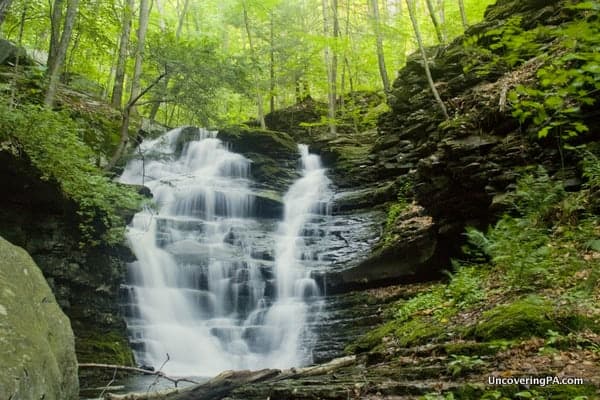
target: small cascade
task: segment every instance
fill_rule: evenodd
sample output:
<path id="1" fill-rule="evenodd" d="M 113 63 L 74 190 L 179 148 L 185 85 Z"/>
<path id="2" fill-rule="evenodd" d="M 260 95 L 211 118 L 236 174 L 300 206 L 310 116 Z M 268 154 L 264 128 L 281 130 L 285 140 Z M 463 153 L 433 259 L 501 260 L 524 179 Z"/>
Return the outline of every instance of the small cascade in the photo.
<path id="1" fill-rule="evenodd" d="M 325 233 L 320 226 L 327 219 L 331 185 L 317 155 L 309 154 L 307 146 L 301 145 L 302 175 L 291 187 L 281 202 L 264 195 L 250 179 L 250 160 L 229 150 L 217 137 L 216 132 L 198 130 L 190 141 L 189 128 L 178 128 L 156 139 L 144 140 L 139 149 L 145 158 L 129 161 L 120 179 L 123 183 L 144 184 L 152 191 L 155 205 L 136 214 L 128 230 L 127 239 L 138 260 L 129 266 L 128 281 L 123 287 L 124 309 L 131 341 L 138 363 L 158 367 L 164 362 L 168 353 L 170 360 L 162 370 L 173 375 L 213 376 L 227 369 L 283 368 L 311 363 L 315 334 L 309 327 L 314 325 L 321 303 L 319 289 L 309 273 L 318 265 L 320 241 Z"/>

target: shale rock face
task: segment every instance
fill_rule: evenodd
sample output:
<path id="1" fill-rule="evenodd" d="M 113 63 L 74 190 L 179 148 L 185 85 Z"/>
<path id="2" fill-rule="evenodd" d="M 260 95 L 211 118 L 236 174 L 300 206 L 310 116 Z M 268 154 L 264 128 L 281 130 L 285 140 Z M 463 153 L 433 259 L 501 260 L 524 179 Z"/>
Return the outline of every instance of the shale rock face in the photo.
<path id="1" fill-rule="evenodd" d="M 0 398 L 5 399 L 34 400 L 69 400 L 78 398 L 77 362 L 74 347 L 74 338 L 69 321 L 58 305 L 53 294 L 40 270 L 29 255 L 23 249 L 13 245 L 0 237 L 0 325 L 0 363 L 2 370 L 0 377 Z"/>
<path id="2" fill-rule="evenodd" d="M 379 182 L 396 182 L 400 179 L 408 177 L 412 183 L 411 193 L 436 225 L 434 233 L 441 253 L 452 247 L 451 253 L 459 251 L 465 226 L 483 227 L 494 221 L 502 207 L 502 199 L 506 192 L 511 191 L 522 167 L 543 165 L 550 174 L 556 173 L 561 163 L 560 156 L 556 140 L 538 141 L 535 127 L 520 124 L 511 114 L 510 105 L 506 101 L 506 94 L 520 84 L 535 81 L 540 62 L 533 59 L 512 67 L 504 66 L 490 67 L 469 65 L 471 58 L 463 43 L 464 37 L 460 37 L 447 46 L 428 49 L 430 68 L 438 90 L 448 109 L 450 119 L 445 121 L 428 87 L 422 59 L 418 53 L 410 56 L 405 67 L 400 71 L 389 97 L 390 112 L 379 119 L 379 134 L 369 158 L 373 161 L 373 172 Z M 569 17 L 564 12 L 564 3 L 558 0 L 534 1 L 501 0 L 487 9 L 485 21 L 469 28 L 466 34 L 484 48 L 490 44 L 486 31 L 505 25 L 508 18 L 520 18 L 521 28 L 526 31 L 540 25 L 559 25 Z M 564 154 L 566 179 L 575 177 L 577 160 L 568 154 Z M 589 126 L 597 126 L 598 120 L 597 114 L 585 119 Z M 585 140 L 594 140 L 593 134 Z"/>

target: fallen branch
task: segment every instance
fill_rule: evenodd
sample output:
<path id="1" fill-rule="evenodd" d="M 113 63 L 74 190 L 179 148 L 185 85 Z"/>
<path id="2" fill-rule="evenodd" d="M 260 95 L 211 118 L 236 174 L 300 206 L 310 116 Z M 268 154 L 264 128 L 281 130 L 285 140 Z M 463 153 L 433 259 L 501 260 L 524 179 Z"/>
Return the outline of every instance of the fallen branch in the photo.
<path id="1" fill-rule="evenodd" d="M 124 366 L 118 365 L 105 364 L 91 363 L 83 363 L 79 364 L 79 368 L 92 368 L 113 369 L 121 371 L 124 371 L 140 373 L 146 375 L 153 375 L 167 380 L 173 383 L 177 387 L 178 383 L 182 382 L 186 382 L 194 384 L 199 384 L 199 382 L 186 378 L 176 378 L 168 376 L 164 372 L 160 371 L 153 371 L 135 367 Z"/>
<path id="2" fill-rule="evenodd" d="M 284 370 L 268 369 L 257 371 L 226 371 L 205 383 L 186 387 L 147 393 L 131 393 L 123 395 L 107 394 L 104 399 L 108 400 L 218 400 L 226 397 L 234 390 L 242 386 L 259 382 L 272 383 L 287 379 L 295 379 L 319 375 L 325 375 L 347 366 L 354 364 L 356 360 L 356 356 L 348 356 L 332 360 L 325 364 L 301 368 L 293 368 Z"/>

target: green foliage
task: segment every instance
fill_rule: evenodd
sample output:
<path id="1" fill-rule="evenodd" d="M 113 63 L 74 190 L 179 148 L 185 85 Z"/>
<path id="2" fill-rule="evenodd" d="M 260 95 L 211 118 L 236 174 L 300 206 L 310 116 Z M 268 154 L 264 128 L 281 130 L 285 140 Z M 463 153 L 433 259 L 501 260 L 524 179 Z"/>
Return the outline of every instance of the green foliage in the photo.
<path id="1" fill-rule="evenodd" d="M 485 77 L 492 75 L 498 76 L 512 69 L 540 53 L 541 48 L 549 39 L 548 28 L 540 27 L 530 30 L 522 29 L 522 17 L 518 16 L 509 19 L 496 28 L 488 30 L 482 34 L 469 36 L 464 39 L 463 46 L 469 57 L 462 70 L 468 73 L 473 73 L 478 76 Z"/>
<path id="2" fill-rule="evenodd" d="M 451 279 L 445 290 L 446 297 L 452 301 L 458 308 L 463 309 L 478 303 L 485 299 L 486 296 L 483 287 L 484 276 L 475 266 L 468 267 L 455 263 L 456 273 L 450 275 Z"/>
<path id="3" fill-rule="evenodd" d="M 34 165 L 42 174 L 42 179 L 57 181 L 65 195 L 77 204 L 83 244 L 97 245 L 101 242 L 112 244 L 122 242 L 125 226 L 121 213 L 137 209 L 141 200 L 140 196 L 131 189 L 118 185 L 105 176 L 94 164 L 96 156 L 89 147 L 84 144 L 81 138 L 83 134 L 79 125 L 64 112 L 55 112 L 36 105 L 23 105 L 11 110 L 3 100 L 0 104 L 0 117 L 3 127 L 1 140 L 15 140 Z"/>
<path id="4" fill-rule="evenodd" d="M 513 115 L 522 123 L 529 121 L 538 129 L 537 136 L 542 139 L 552 133 L 565 140 L 585 134 L 589 129 L 583 119 L 585 109 L 595 104 L 597 99 L 595 95 L 600 89 L 600 33 L 600 22 L 596 19 L 582 19 L 552 29 L 551 36 L 558 42 L 553 45 L 558 56 L 547 57 L 536 73 L 537 80 L 534 86 L 519 85 L 509 96 L 513 109 Z M 589 4 L 597 6 L 598 2 L 594 1 Z"/>
<path id="5" fill-rule="evenodd" d="M 596 217 L 584 214 L 585 202 L 581 194 L 565 192 L 560 182 L 553 181 L 542 169 L 538 169 L 535 174 L 528 174 L 518 181 L 517 190 L 509 196 L 517 216 L 504 215 L 496 225 L 485 234 L 473 229 L 466 231 L 471 244 L 478 248 L 490 258 L 492 263 L 503 271 L 507 283 L 518 290 L 531 290 L 537 287 L 545 287 L 554 285 L 581 267 L 581 260 L 574 256 L 570 247 L 553 245 L 552 240 L 554 236 L 569 240 L 575 240 L 579 245 L 588 242 L 590 237 L 594 237 L 593 231 Z M 565 264 L 565 256 L 570 260 Z"/>
<path id="6" fill-rule="evenodd" d="M 478 356 L 458 355 L 453 354 L 450 361 L 448 362 L 447 367 L 448 372 L 454 377 L 462 375 L 468 372 L 476 371 L 480 369 L 487 364 L 487 363 Z"/>

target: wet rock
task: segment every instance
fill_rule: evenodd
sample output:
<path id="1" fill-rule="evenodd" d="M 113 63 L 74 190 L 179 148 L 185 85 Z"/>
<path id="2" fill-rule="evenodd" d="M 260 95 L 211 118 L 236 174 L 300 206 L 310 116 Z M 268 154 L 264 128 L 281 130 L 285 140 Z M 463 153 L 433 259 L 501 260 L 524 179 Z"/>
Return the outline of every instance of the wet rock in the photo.
<path id="1" fill-rule="evenodd" d="M 219 129 L 218 138 L 229 144 L 232 151 L 242 154 L 251 160 L 251 175 L 253 179 L 268 188 L 280 193 L 285 190 L 297 176 L 297 166 L 299 155 L 297 145 L 287 133 L 274 131 L 237 127 L 228 127 Z"/>
<path id="2" fill-rule="evenodd" d="M 418 206 L 410 206 L 407 210 L 400 214 L 397 218 L 392 231 L 388 233 L 382 244 L 377 248 L 364 260 L 354 267 L 344 270 L 324 274 L 320 279 L 328 293 L 335 293 L 346 292 L 351 290 L 382 285 L 388 285 L 402 281 L 407 282 L 435 276 L 440 255 L 437 240 L 437 227 L 432 218 L 426 214 L 423 208 Z"/>
<path id="3" fill-rule="evenodd" d="M 73 400 L 78 398 L 77 360 L 75 356 L 74 338 L 69 321 L 58 305 L 39 268 L 23 249 L 13 245 L 0 237 L 0 252 L 2 256 L 0 263 L 0 338 L 1 345 L 0 360 L 3 370 L 0 376 L 0 398 L 7 399 L 36 400 L 41 398 L 49 400 Z"/>

